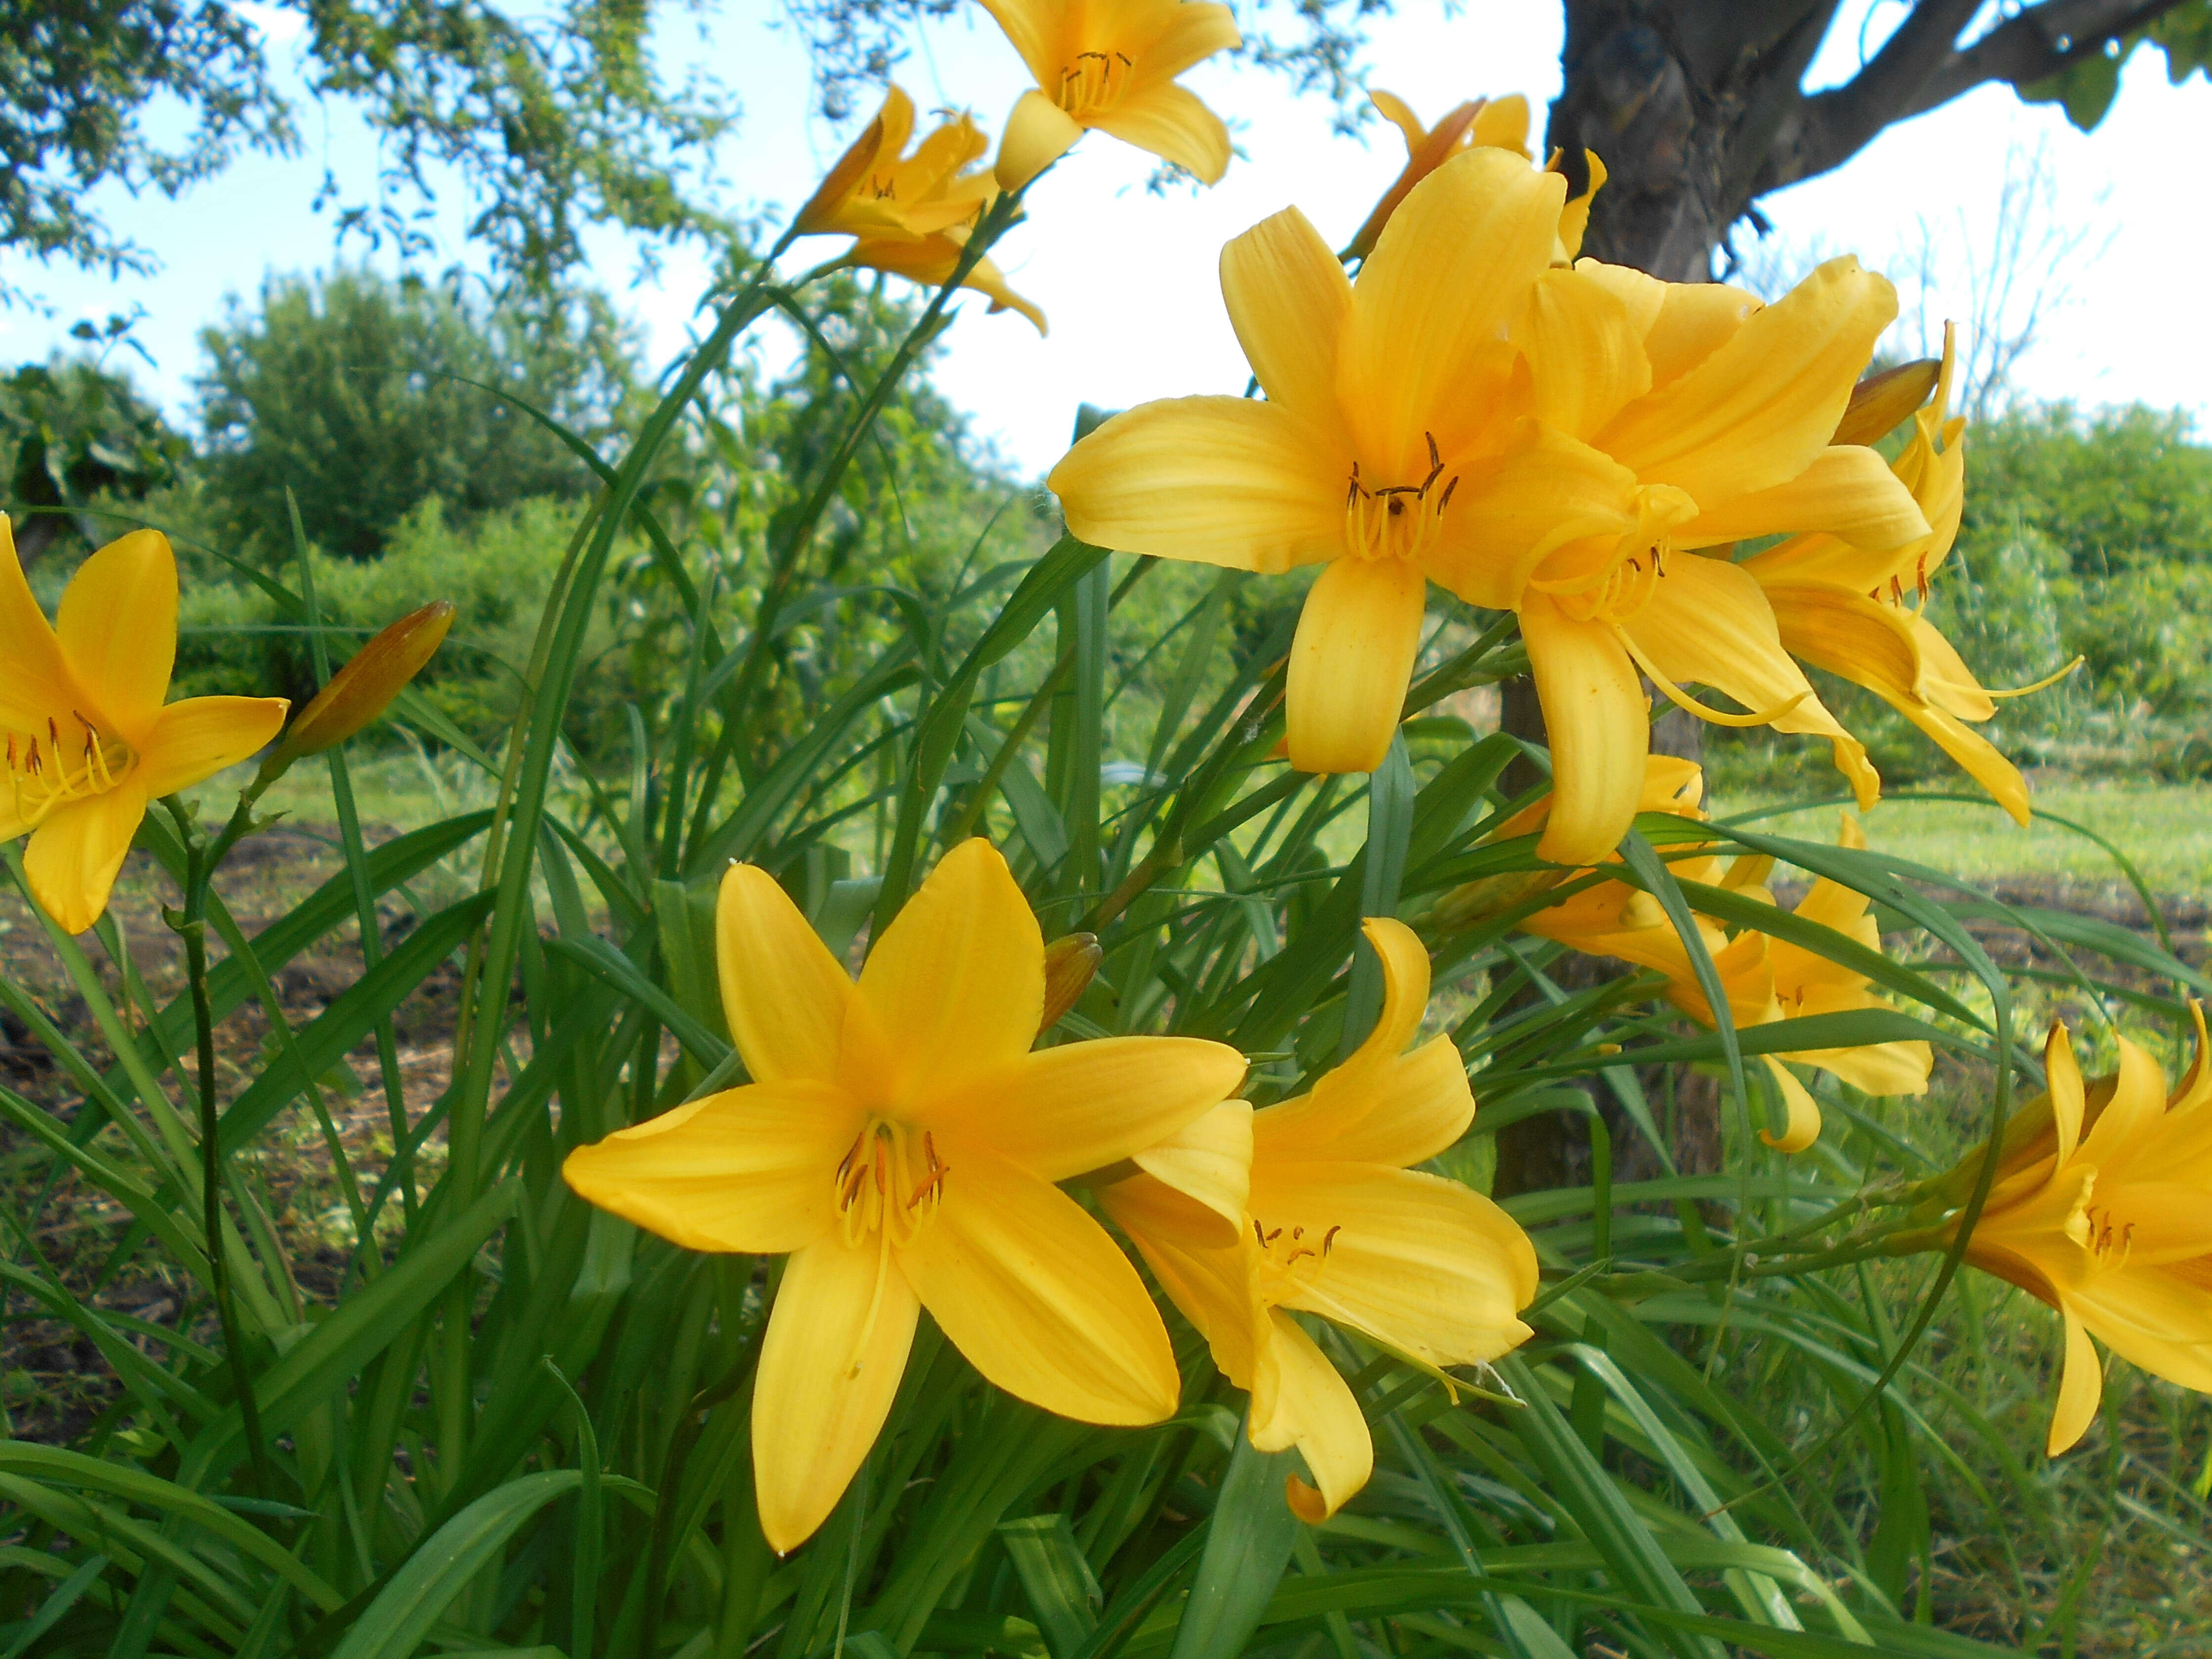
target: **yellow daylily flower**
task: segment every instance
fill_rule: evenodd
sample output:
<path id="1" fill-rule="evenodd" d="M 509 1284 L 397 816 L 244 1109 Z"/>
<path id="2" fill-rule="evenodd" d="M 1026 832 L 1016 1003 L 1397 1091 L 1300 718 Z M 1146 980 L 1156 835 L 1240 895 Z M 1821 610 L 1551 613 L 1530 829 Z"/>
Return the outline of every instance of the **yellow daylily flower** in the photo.
<path id="1" fill-rule="evenodd" d="M 1462 1060 L 1448 1035 L 1406 1052 L 1423 1018 L 1431 975 L 1428 957 L 1417 935 L 1396 921 L 1376 919 L 1364 928 L 1384 967 L 1384 1005 L 1374 1030 L 1347 1061 L 1319 1079 L 1310 1094 L 1256 1112 L 1231 1101 L 1137 1161 L 1145 1171 L 1101 1190 L 1101 1203 L 1136 1245 L 1173 1301 L 1206 1338 L 1221 1370 L 1252 1395 L 1248 1432 L 1260 1450 L 1300 1449 L 1315 1484 L 1290 1479 L 1291 1505 L 1309 1522 L 1326 1519 L 1364 1484 L 1373 1469 L 1370 1431 L 1350 1388 L 1294 1315 L 1319 1316 L 1409 1358 L 1436 1367 L 1488 1363 L 1532 1334 L 1518 1316 L 1538 1288 L 1535 1252 L 1523 1231 L 1496 1205 L 1458 1182 L 1407 1168 L 1448 1148 L 1465 1133 L 1475 1110 Z"/>
<path id="2" fill-rule="evenodd" d="M 840 264 L 886 271 L 926 286 L 939 287 L 951 277 L 975 220 L 998 191 L 989 170 L 966 171 L 988 148 L 988 139 L 965 112 L 946 118 L 907 154 L 915 120 L 912 100 L 893 83 L 879 112 L 836 164 L 795 222 L 802 234 L 847 234 L 857 239 Z M 988 295 L 992 313 L 1011 308 L 1027 317 L 1042 335 L 1048 330 L 1042 312 L 1009 288 L 1000 268 L 987 257 L 979 260 L 961 285 Z"/>
<path id="3" fill-rule="evenodd" d="M 1964 723 L 1990 720 L 1996 705 L 1949 642 L 1923 614 L 1931 578 L 1952 550 L 1963 514 L 1966 420 L 1947 413 L 1955 360 L 1955 327 L 1948 324 L 1933 398 L 1913 415 L 1914 431 L 1892 470 L 1918 503 L 1929 526 L 1929 534 L 1887 549 L 1868 549 L 1837 534 L 1800 534 L 1746 560 L 1741 567 L 1758 580 L 1776 617 L 1784 647 L 1802 660 L 1871 690 L 1908 718 L 1981 784 L 2023 826 L 2031 817 L 2027 787 L 2019 771 L 1994 746 Z"/>
<path id="4" fill-rule="evenodd" d="M 2197 1392 L 2212 1393 L 2212 1091 L 2202 1009 L 2193 1005 L 2197 1053 L 2190 1074 L 2170 1097 L 2160 1065 L 2136 1044 L 2121 1038 L 2118 1073 L 2085 1087 L 2065 1027 L 2054 1024 L 2045 1048 L 2047 1092 L 2024 1109 L 2000 1149 L 1996 1182 L 1966 1246 L 1966 1261 L 2021 1287 L 2060 1312 L 2064 1326 L 2064 1366 L 2046 1447 L 2054 1456 L 2075 1444 L 2095 1416 L 2103 1380 L 2093 1337 L 2146 1371 Z M 1979 1170 L 1979 1153 L 1954 1171 L 1948 1186 L 1961 1199 Z M 1956 1217 L 1942 1230 L 1938 1248 L 1956 1238 Z M 1921 1240 L 1899 1241 L 1903 1248 L 1927 1248 Z"/>
<path id="5" fill-rule="evenodd" d="M 1432 127 L 1425 126 L 1402 100 L 1385 91 L 1370 88 L 1368 100 L 1401 133 L 1408 153 L 1406 165 L 1345 250 L 1346 258 L 1363 258 L 1372 251 L 1385 224 L 1412 188 L 1452 155 L 1471 148 L 1494 148 L 1528 157 L 1529 108 L 1526 99 L 1517 94 L 1495 100 L 1474 99 L 1458 105 Z M 1579 252 L 1594 196 L 1606 179 L 1605 168 L 1593 152 L 1583 151 L 1589 181 L 1582 193 L 1569 199 L 1563 207 L 1553 264 L 1570 264 Z"/>
<path id="6" fill-rule="evenodd" d="M 1696 915 L 1700 938 L 1726 992 L 1732 1024 L 1739 1030 L 1783 1019 L 1888 1006 L 1864 975 L 1790 941 L 1747 927 L 1731 938 L 1712 918 Z M 1656 898 L 1622 882 L 1605 882 L 1577 893 L 1521 922 L 1521 928 L 1588 954 L 1610 957 L 1664 974 L 1667 1000 L 1709 1030 L 1717 1024 L 1684 943 Z M 1786 1108 L 1784 1130 L 1764 1137 L 1782 1151 L 1800 1152 L 1817 1139 L 1821 1121 L 1817 1104 L 1784 1061 L 1820 1068 L 1872 1095 L 1921 1095 L 1927 1091 L 1933 1051 L 1925 1041 L 1904 1040 L 1846 1048 L 1798 1051 L 1761 1056 Z M 1836 931 L 1872 951 L 1881 950 L 1880 933 L 1865 895 L 1820 877 L 1792 913 Z M 1677 859 L 1669 866 L 1678 880 L 1732 890 L 1771 904 L 1770 858 L 1749 854 L 1725 860 L 1717 855 Z M 1647 763 L 1646 793 L 1638 808 L 1700 818 L 1701 778 L 1695 789 L 1682 787 L 1678 773 L 1690 763 L 1653 756 Z M 1838 845 L 1863 849 L 1864 835 L 1855 816 L 1844 813 Z"/>
<path id="7" fill-rule="evenodd" d="M 737 866 L 723 879 L 717 911 L 719 973 L 727 1024 L 754 1082 L 685 1105 L 570 1154 L 563 1175 L 585 1199 L 689 1249 L 790 1255 L 761 1350 L 751 1424 L 759 1510 L 765 1537 L 781 1553 L 797 1547 L 827 1518 L 876 1438 L 898 1387 L 921 1307 L 987 1379 L 1029 1402 L 1083 1422 L 1154 1423 L 1176 1410 L 1181 1382 L 1160 1318 L 1132 1265 L 1057 1182 L 1114 1164 L 1181 1129 L 1233 1091 L 1245 1062 L 1223 1044 L 1173 1037 L 1115 1037 L 1031 1051 L 1046 1003 L 1047 956 L 1037 923 L 1000 854 L 976 840 L 950 852 L 871 951 L 856 985 L 769 875 Z"/>
<path id="8" fill-rule="evenodd" d="M 171 544 L 159 532 L 137 531 L 96 551 L 72 576 L 51 626 L 25 581 L 6 516 L 0 514 L 0 737 L 9 775 L 0 798 L 0 842 L 29 835 L 23 860 L 33 896 L 47 914 L 72 934 L 90 927 L 106 908 L 113 882 L 150 801 L 175 793 L 249 757 L 276 735 L 289 704 L 283 698 L 201 697 L 166 704 L 175 653 L 178 577 Z"/>
<path id="9" fill-rule="evenodd" d="M 1151 402 L 1110 419 L 1073 448 L 1049 475 L 1073 532 L 1096 545 L 1272 574 L 1300 564 L 1324 564 L 1306 599 L 1289 664 L 1287 738 L 1291 764 L 1311 772 L 1367 772 L 1381 762 L 1397 725 L 1423 626 L 1426 586 L 1481 555 L 1473 475 L 1512 437 L 1513 345 L 1505 334 L 1549 261 L 1565 184 L 1506 151 L 1481 148 L 1452 156 L 1407 193 L 1353 283 L 1312 224 L 1294 207 L 1266 220 L 1224 247 L 1220 279 L 1231 323 L 1267 398 L 1195 397 Z"/>
<path id="10" fill-rule="evenodd" d="M 1926 536 L 1927 525 L 1911 494 L 1871 449 L 1829 445 L 1875 342 L 1896 312 L 1891 285 L 1846 258 L 1827 263 L 1771 307 L 1723 284 L 1671 284 L 1591 260 L 1541 274 L 1516 326 L 1535 418 L 1521 447 L 1473 488 L 1471 555 L 1436 578 L 1475 605 L 1517 611 L 1552 744 L 1557 796 L 1540 851 L 1553 862 L 1589 865 L 1604 857 L 1630 823 L 1641 786 L 1650 715 L 1639 673 L 1690 713 L 1728 725 L 1761 724 L 1827 738 L 1864 805 L 1878 797 L 1879 781 L 1860 744 L 1836 721 L 1786 651 L 1759 582 L 1726 558 L 1698 550 L 1790 529 L 1832 529 L 1887 548 Z M 1725 693 L 1749 712 L 1724 714 L 1691 700 L 1680 687 L 1694 681 Z"/>
<path id="11" fill-rule="evenodd" d="M 1222 119 L 1176 79 L 1205 58 L 1243 44 L 1229 7 L 1206 0 L 981 0 L 1035 77 L 1037 88 L 1022 94 L 1009 118 L 996 162 L 998 185 L 1007 191 L 1021 189 L 1093 127 L 1169 161 L 1210 185 L 1218 181 L 1231 158 L 1231 139 Z"/>

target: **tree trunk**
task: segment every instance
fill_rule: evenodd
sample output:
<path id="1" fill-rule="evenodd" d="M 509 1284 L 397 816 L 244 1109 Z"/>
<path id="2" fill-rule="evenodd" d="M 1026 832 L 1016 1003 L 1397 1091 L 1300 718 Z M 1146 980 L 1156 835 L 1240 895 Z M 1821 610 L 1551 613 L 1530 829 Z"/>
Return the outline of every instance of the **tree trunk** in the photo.
<path id="1" fill-rule="evenodd" d="M 1677 283 L 1708 282 L 1734 213 L 1729 208 L 1730 151 L 1747 95 L 1716 95 L 1686 57 L 1679 17 L 1662 32 L 1634 0 L 1567 0 L 1564 91 L 1550 112 L 1549 143 L 1565 151 L 1576 173 L 1583 149 L 1595 151 L 1608 173 L 1593 205 L 1583 254 Z M 1569 1114 L 1548 1113 L 1510 1125 L 1498 1136 L 1497 1194 L 1587 1184 L 1590 1175 L 1587 1134 Z M 1708 1172 L 1719 1165 L 1719 1094 L 1711 1079 L 1685 1070 L 1675 1080 L 1677 1167 L 1686 1173 Z M 1617 1179 L 1648 1178 L 1661 1170 L 1608 1094 L 1596 1094 L 1617 1147 Z M 1516 736 L 1542 742 L 1546 729 L 1533 682 L 1524 676 L 1503 687 L 1500 723 Z M 1680 710 L 1668 710 L 1653 724 L 1653 751 L 1702 760 L 1703 726 Z M 1554 976 L 1569 989 L 1586 988 L 1621 971 L 1613 963 L 1573 955 L 1562 960 Z M 1505 782 L 1516 792 L 1537 782 L 1534 769 L 1516 761 Z M 1747 83 L 1758 57 L 1747 47 L 1740 60 Z M 1662 1082 L 1656 1073 L 1644 1079 L 1650 1093 Z M 1825 27 L 1827 7 L 1810 20 Z"/>

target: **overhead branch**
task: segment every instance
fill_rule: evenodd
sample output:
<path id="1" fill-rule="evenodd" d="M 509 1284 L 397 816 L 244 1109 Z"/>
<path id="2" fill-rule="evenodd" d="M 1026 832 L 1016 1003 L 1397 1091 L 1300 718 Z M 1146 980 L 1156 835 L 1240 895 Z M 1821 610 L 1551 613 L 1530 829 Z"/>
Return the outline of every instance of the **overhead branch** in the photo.
<path id="1" fill-rule="evenodd" d="M 1920 0 L 1884 46 L 1848 83 L 1808 98 L 1779 132 L 1753 179 L 1753 196 L 1824 173 L 1849 159 L 1891 124 L 1932 110 L 1982 83 L 2025 85 L 2055 75 L 2181 3 L 2181 0 L 2044 0 L 2014 15 L 1964 48 L 1956 40 L 1978 8 L 1974 0 Z"/>

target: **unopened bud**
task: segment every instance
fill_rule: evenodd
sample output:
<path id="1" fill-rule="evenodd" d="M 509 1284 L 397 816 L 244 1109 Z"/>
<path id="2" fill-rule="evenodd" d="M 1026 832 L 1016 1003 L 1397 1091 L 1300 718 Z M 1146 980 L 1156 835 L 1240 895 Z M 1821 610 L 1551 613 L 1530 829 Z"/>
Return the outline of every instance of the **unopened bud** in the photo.
<path id="1" fill-rule="evenodd" d="M 1045 949 L 1045 994 L 1039 1032 L 1049 1030 L 1074 1006 L 1093 979 L 1104 955 L 1095 933 L 1074 933 L 1053 941 Z"/>
<path id="2" fill-rule="evenodd" d="M 1480 878 L 1444 894 L 1435 904 L 1431 919 L 1433 927 L 1448 933 L 1464 932 L 1516 908 L 1536 894 L 1558 885 L 1573 872 L 1561 869 L 1510 872 Z"/>
<path id="3" fill-rule="evenodd" d="M 439 648 L 455 615 L 453 605 L 441 600 L 422 607 L 385 628 L 344 665 L 292 723 L 263 772 L 269 777 L 296 761 L 336 746 L 377 720 Z"/>
<path id="4" fill-rule="evenodd" d="M 1868 445 L 1886 435 L 1922 407 L 1936 386 L 1942 366 L 1938 359 L 1918 360 L 1868 377 L 1855 385 L 1848 406 L 1830 441 L 1835 445 Z"/>

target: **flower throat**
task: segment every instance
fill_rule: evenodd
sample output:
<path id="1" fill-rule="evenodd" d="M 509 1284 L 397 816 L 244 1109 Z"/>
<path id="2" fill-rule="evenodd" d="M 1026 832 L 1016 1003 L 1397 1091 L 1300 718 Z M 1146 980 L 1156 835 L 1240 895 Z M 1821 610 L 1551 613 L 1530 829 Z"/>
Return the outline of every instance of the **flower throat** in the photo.
<path id="1" fill-rule="evenodd" d="M 81 714 L 71 709 L 67 723 L 52 715 L 46 720 L 44 733 L 8 731 L 0 738 L 7 775 L 7 806 L 16 822 L 37 825 L 58 806 L 106 792 L 136 758 L 127 745 L 101 732 Z"/>

